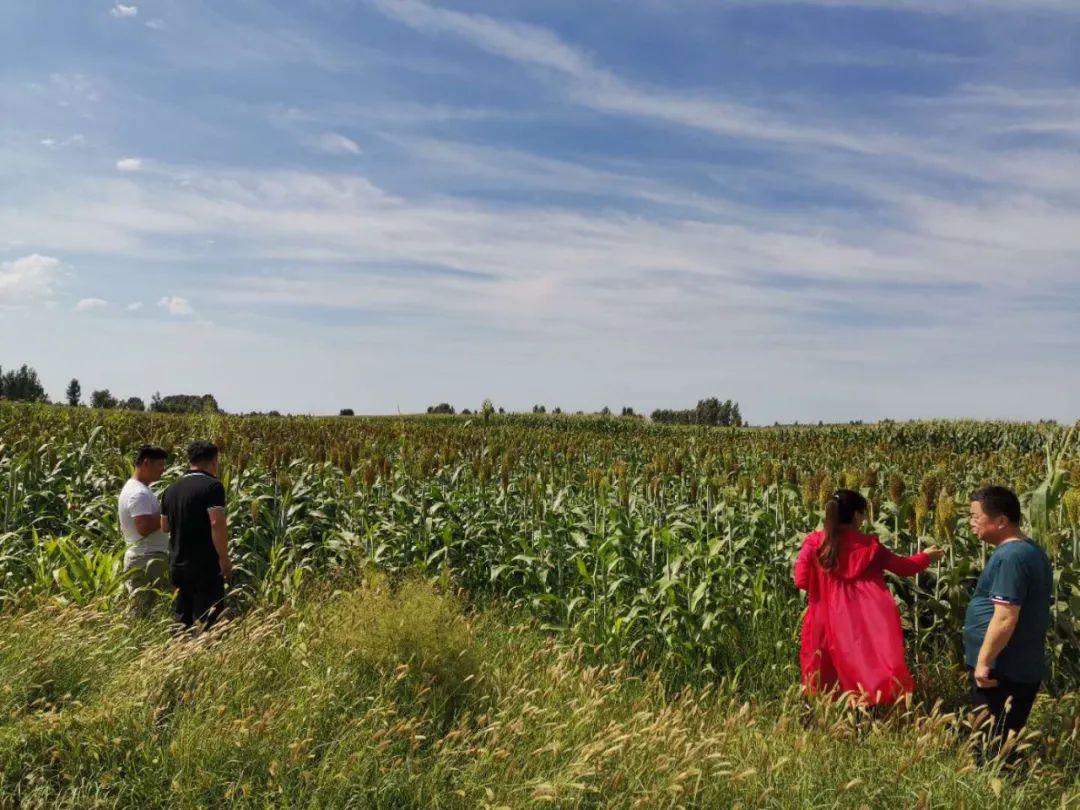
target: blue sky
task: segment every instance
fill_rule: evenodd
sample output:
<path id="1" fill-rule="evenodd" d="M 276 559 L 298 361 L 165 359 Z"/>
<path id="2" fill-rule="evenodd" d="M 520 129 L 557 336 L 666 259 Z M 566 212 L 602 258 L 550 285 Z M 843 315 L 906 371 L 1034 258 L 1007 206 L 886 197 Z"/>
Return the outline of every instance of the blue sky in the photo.
<path id="1" fill-rule="evenodd" d="M 485 396 L 508 408 L 681 407 L 708 395 L 736 398 L 752 422 L 963 416 L 1075 420 L 1080 412 L 1080 5 L 1070 0 L 837 0 L 710 2 L 705 0 L 429 2 L 418 0 L 132 0 L 128 3 L 39 0 L 0 7 L 0 362 L 34 364 L 57 399 L 71 377 L 122 396 L 212 391 L 228 410 L 395 413 L 442 401 L 475 408 Z"/>

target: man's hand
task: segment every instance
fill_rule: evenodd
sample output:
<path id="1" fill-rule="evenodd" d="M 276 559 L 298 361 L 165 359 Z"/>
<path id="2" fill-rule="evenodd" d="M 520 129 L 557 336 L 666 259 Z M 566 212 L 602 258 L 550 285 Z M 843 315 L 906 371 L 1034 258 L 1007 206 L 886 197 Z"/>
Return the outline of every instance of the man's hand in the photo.
<path id="1" fill-rule="evenodd" d="M 980 688 L 992 688 L 998 686 L 998 681 L 991 677 L 991 662 L 995 662 L 1012 637 L 1019 618 L 1021 606 L 997 601 L 994 605 L 994 612 L 979 652 L 974 673 L 976 685 Z"/>
<path id="2" fill-rule="evenodd" d="M 933 545 L 924 549 L 924 553 L 930 558 L 931 562 L 936 562 L 944 557 L 945 553 L 945 550 L 935 545 Z"/>
<path id="3" fill-rule="evenodd" d="M 986 689 L 998 686 L 998 681 L 991 676 L 991 668 L 988 664 L 978 663 L 974 670 L 974 679 L 977 687 Z"/>
<path id="4" fill-rule="evenodd" d="M 219 565 L 223 578 L 230 580 L 233 568 L 231 560 L 227 555 L 223 557 L 219 557 Z"/>

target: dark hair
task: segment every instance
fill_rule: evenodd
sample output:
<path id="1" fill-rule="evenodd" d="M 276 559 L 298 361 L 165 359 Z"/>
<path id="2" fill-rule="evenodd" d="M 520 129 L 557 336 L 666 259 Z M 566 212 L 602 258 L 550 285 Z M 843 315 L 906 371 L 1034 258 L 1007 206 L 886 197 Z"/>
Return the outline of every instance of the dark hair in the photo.
<path id="1" fill-rule="evenodd" d="M 135 467 L 141 466 L 146 460 L 166 460 L 169 454 L 161 447 L 150 445 L 143 445 L 138 448 L 135 458 Z"/>
<path id="2" fill-rule="evenodd" d="M 197 465 L 212 462 L 218 458 L 219 452 L 218 447 L 209 441 L 201 440 L 195 440 L 187 447 L 187 454 L 188 460 L 191 465 Z"/>
<path id="3" fill-rule="evenodd" d="M 818 559 L 824 570 L 830 570 L 835 567 L 840 547 L 839 527 L 851 523 L 856 513 L 868 511 L 868 502 L 860 493 L 846 489 L 839 489 L 831 496 L 825 505 L 824 536 L 817 550 Z"/>
<path id="4" fill-rule="evenodd" d="M 1011 490 L 1002 486 L 987 486 L 979 489 L 971 494 L 970 501 L 980 503 L 984 512 L 988 517 L 995 518 L 1004 516 L 1014 524 L 1020 524 L 1022 519 L 1020 502 L 1016 494 Z"/>

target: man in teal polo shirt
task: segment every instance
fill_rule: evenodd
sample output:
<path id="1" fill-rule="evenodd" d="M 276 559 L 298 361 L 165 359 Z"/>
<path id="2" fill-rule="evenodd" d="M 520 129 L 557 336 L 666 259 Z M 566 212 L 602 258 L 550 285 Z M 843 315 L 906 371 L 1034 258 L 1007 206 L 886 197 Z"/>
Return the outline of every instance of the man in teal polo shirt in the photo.
<path id="1" fill-rule="evenodd" d="M 970 523 L 974 535 L 995 548 L 979 578 L 966 612 L 964 631 L 965 656 L 972 678 L 972 702 L 976 711 L 989 712 L 993 719 L 992 732 L 995 747 L 1005 740 L 1009 732 L 1018 732 L 1025 725 L 1041 682 L 1046 676 L 1046 636 L 1050 620 L 1053 575 L 1046 552 L 1020 531 L 1021 509 L 1016 494 L 1004 487 L 989 486 L 972 493 Z"/>

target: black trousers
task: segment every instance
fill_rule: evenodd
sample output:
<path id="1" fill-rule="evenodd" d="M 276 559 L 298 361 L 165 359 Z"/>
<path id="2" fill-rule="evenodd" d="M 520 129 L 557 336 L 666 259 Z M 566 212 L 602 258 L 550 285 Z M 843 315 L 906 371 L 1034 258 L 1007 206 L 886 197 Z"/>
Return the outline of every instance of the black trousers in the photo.
<path id="1" fill-rule="evenodd" d="M 186 566 L 174 566 L 171 570 L 172 582 L 177 591 L 174 599 L 173 614 L 174 620 L 189 628 L 198 620 L 204 627 L 210 627 L 219 617 L 224 608 L 224 581 L 219 571 L 193 570 Z"/>
<path id="2" fill-rule="evenodd" d="M 977 712 L 981 710 L 988 711 L 993 719 L 993 724 L 989 730 L 992 744 L 999 745 L 1004 741 L 1010 732 L 1019 732 L 1026 724 L 1040 686 L 1038 682 L 1033 683 L 1017 682 L 997 677 L 998 686 L 987 688 L 977 687 L 972 670 L 970 671 L 972 709 Z"/>

